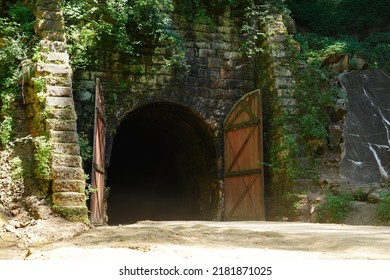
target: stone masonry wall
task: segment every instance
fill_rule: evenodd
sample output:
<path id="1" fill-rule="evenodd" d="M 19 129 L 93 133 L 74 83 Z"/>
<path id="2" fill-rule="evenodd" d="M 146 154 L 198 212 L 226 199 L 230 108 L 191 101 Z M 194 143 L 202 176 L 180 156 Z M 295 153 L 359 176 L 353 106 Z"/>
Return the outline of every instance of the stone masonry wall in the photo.
<path id="1" fill-rule="evenodd" d="M 223 135 L 222 131 L 224 119 L 237 100 L 246 93 L 255 89 L 254 79 L 250 74 L 248 68 L 248 62 L 240 49 L 243 43 L 240 31 L 242 23 L 227 10 L 224 15 L 215 20 L 216 26 L 212 26 L 200 24 L 192 25 L 176 20 L 172 31 L 183 40 L 183 46 L 185 50 L 185 59 L 189 69 L 169 67 L 164 67 L 164 56 L 169 52 L 169 48 L 159 48 L 154 55 L 143 57 L 136 65 L 129 63 L 126 57 L 113 53 L 108 49 L 102 49 L 99 54 L 106 62 L 97 69 L 76 72 L 74 76 L 74 86 L 76 109 L 79 116 L 79 129 L 89 133 L 93 132 L 93 99 L 96 76 L 102 81 L 107 106 L 106 110 L 108 131 L 107 140 L 107 161 L 109 161 L 109 155 L 116 129 L 129 112 L 148 103 L 164 101 L 171 102 L 188 107 L 206 121 L 214 131 L 216 138 L 216 148 L 220 164 L 219 173 L 222 177 L 222 143 Z"/>
<path id="2" fill-rule="evenodd" d="M 35 31 L 41 40 L 39 44 L 38 60 L 35 65 L 33 81 L 27 95 L 27 108 L 28 116 L 31 120 L 31 129 L 34 137 L 47 136 L 51 146 L 51 160 L 50 167 L 49 192 L 52 191 L 52 199 L 53 209 L 69 220 L 86 221 L 87 217 L 86 197 L 84 193 L 85 183 L 85 178 L 81 163 L 80 150 L 78 142 L 78 135 L 76 129 L 76 116 L 72 91 L 72 70 L 69 64 L 69 59 L 66 49 L 63 18 L 60 1 L 44 0 L 37 0 L 35 9 L 36 21 Z M 41 87 L 37 87 L 37 81 L 40 81 Z"/>

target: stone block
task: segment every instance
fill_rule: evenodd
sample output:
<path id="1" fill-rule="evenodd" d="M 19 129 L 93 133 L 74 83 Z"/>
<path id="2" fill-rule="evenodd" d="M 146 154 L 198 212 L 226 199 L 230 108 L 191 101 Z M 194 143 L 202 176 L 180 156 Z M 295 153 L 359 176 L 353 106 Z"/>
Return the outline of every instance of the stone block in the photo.
<path id="1" fill-rule="evenodd" d="M 279 49 L 277 50 L 272 50 L 271 52 L 271 56 L 275 58 L 285 58 L 287 54 L 286 53 L 285 51 Z"/>
<path id="2" fill-rule="evenodd" d="M 76 131 L 77 127 L 76 126 L 76 122 L 73 120 L 63 120 L 51 119 L 47 119 L 46 122 L 46 126 L 48 131 L 52 130 L 61 131 Z"/>
<path id="3" fill-rule="evenodd" d="M 211 36 L 210 41 L 217 42 L 224 41 L 224 36 L 223 34 L 215 33 L 211 33 Z"/>
<path id="4" fill-rule="evenodd" d="M 38 10 L 35 11 L 36 18 L 41 19 L 45 19 L 55 21 L 64 19 L 63 18 L 63 13 L 60 11 L 54 11 L 38 9 Z"/>
<path id="5" fill-rule="evenodd" d="M 275 87 L 278 88 L 286 88 L 290 87 L 293 83 L 293 79 L 289 77 L 276 77 L 275 80 Z"/>
<path id="6" fill-rule="evenodd" d="M 52 186 L 53 191 L 54 193 L 59 192 L 80 192 L 78 193 L 84 192 L 86 182 L 82 180 L 54 180 Z"/>
<path id="7" fill-rule="evenodd" d="M 55 0 L 36 0 L 36 4 L 39 9 L 46 10 L 51 10 L 56 9 L 61 7 L 60 2 L 61 4 L 61 1 Z"/>
<path id="8" fill-rule="evenodd" d="M 213 56 L 214 54 L 214 50 L 208 49 L 199 49 L 199 57 L 206 57 Z"/>
<path id="9" fill-rule="evenodd" d="M 221 42 L 222 43 L 218 43 L 214 42 L 216 43 L 212 43 L 212 49 L 216 50 L 220 50 L 227 51 L 232 50 L 232 48 L 233 48 L 231 43 Z"/>
<path id="10" fill-rule="evenodd" d="M 46 92 L 48 96 L 59 97 L 72 97 L 72 89 L 71 87 L 55 86 L 47 86 L 46 88 Z"/>
<path id="11" fill-rule="evenodd" d="M 275 69 L 275 75 L 283 77 L 291 77 L 292 75 L 292 74 L 291 70 L 285 67 L 279 67 Z"/>
<path id="12" fill-rule="evenodd" d="M 74 103 L 73 98 L 69 97 L 50 97 L 50 96 L 46 98 L 46 106 L 51 107 L 67 107 L 73 109 L 74 109 Z"/>
<path id="13" fill-rule="evenodd" d="M 73 131 L 55 131 L 51 130 L 49 133 L 50 137 L 50 139 L 52 142 L 63 143 L 78 143 L 78 136 L 77 132 Z"/>
<path id="14" fill-rule="evenodd" d="M 80 155 L 80 147 L 78 144 L 74 143 L 52 143 L 52 152 L 54 153 L 68 155 L 76 155 L 74 156 Z"/>
<path id="15" fill-rule="evenodd" d="M 212 57 L 208 58 L 208 67 L 211 68 L 221 68 L 223 64 L 223 60 L 222 59 L 214 58 L 210 58 Z"/>
<path id="16" fill-rule="evenodd" d="M 57 192 L 52 194 L 52 202 L 54 205 L 69 206 L 80 206 L 85 205 L 86 197 L 84 193 L 76 192 Z"/>
<path id="17" fill-rule="evenodd" d="M 44 30 L 59 31 L 63 31 L 64 29 L 64 23 L 62 19 L 62 18 L 59 20 L 42 19 L 38 19 L 35 24 L 35 29 L 43 31 Z"/>
<path id="18" fill-rule="evenodd" d="M 42 39 L 50 41 L 57 41 L 64 42 L 66 41 L 65 34 L 63 31 L 55 31 L 43 30 L 37 32 L 37 35 L 41 37 Z"/>
<path id="19" fill-rule="evenodd" d="M 233 33 L 234 28 L 232 27 L 228 27 L 222 26 L 224 27 L 217 27 L 217 32 L 223 34 L 229 34 Z"/>
<path id="20" fill-rule="evenodd" d="M 280 101 L 282 106 L 287 107 L 295 107 L 296 105 L 296 100 L 292 98 L 281 98 Z"/>
<path id="21" fill-rule="evenodd" d="M 193 25 L 192 29 L 195 31 L 197 31 L 204 32 L 209 30 L 209 29 L 208 25 L 204 24 L 197 24 Z"/>
<path id="22" fill-rule="evenodd" d="M 61 214 L 60 215 L 69 221 L 78 222 L 89 223 L 88 216 L 88 208 L 85 206 L 68 206 L 54 205 L 53 204 L 52 209 L 55 213 Z"/>
<path id="23" fill-rule="evenodd" d="M 207 42 L 195 42 L 195 44 L 196 48 L 201 49 L 211 49 L 211 43 Z"/>
<path id="24" fill-rule="evenodd" d="M 46 85 L 51 86 L 59 86 L 70 87 L 72 86 L 72 82 L 71 73 L 68 74 L 70 75 L 60 76 L 47 76 L 45 77 Z"/>
<path id="25" fill-rule="evenodd" d="M 66 76 L 64 75 L 69 75 L 73 72 L 72 71 L 69 65 L 62 64 L 42 63 L 38 63 L 36 66 L 36 71 L 39 72 L 43 72 L 49 74 L 57 75 L 61 75 Z"/>
<path id="26" fill-rule="evenodd" d="M 69 62 L 69 56 L 67 53 L 61 52 L 51 52 L 49 53 L 44 55 L 43 59 L 48 63 L 60 64 L 60 63 L 64 64 L 68 64 Z"/>
<path id="27" fill-rule="evenodd" d="M 69 107 L 61 108 L 52 107 L 48 110 L 47 115 L 49 119 L 52 119 L 63 120 L 74 121 L 78 118 L 77 117 L 76 113 L 73 108 Z"/>
<path id="28" fill-rule="evenodd" d="M 52 167 L 51 178 L 53 180 L 83 180 L 85 179 L 84 174 L 84 172 L 82 168 L 70 167 L 64 167 L 54 166 Z"/>
<path id="29" fill-rule="evenodd" d="M 52 165 L 54 166 L 73 167 L 82 167 L 82 160 L 80 156 L 76 155 L 67 155 L 57 154 L 53 154 L 52 157 Z"/>
<path id="30" fill-rule="evenodd" d="M 46 40 L 44 39 L 40 41 L 40 44 L 42 51 L 49 52 L 65 52 L 66 50 L 66 43 L 63 41 L 56 41 Z"/>
<path id="31" fill-rule="evenodd" d="M 270 41 L 278 43 L 282 43 L 285 42 L 288 37 L 286 37 L 288 36 L 284 34 L 280 34 L 278 35 L 270 36 L 269 39 Z"/>

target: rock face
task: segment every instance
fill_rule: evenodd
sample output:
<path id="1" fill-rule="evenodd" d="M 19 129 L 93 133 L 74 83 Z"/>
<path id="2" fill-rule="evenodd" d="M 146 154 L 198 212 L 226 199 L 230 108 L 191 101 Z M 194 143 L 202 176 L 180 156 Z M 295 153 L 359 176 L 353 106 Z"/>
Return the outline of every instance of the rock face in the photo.
<path id="1" fill-rule="evenodd" d="M 342 86 L 346 91 L 348 95 L 347 114 L 345 118 L 343 133 L 342 156 L 340 166 L 340 174 L 342 178 L 351 182 L 366 183 L 376 183 L 388 179 L 390 175 L 390 152 L 390 75 L 383 71 L 377 70 L 375 71 L 366 71 L 362 73 L 343 73 L 339 77 Z"/>

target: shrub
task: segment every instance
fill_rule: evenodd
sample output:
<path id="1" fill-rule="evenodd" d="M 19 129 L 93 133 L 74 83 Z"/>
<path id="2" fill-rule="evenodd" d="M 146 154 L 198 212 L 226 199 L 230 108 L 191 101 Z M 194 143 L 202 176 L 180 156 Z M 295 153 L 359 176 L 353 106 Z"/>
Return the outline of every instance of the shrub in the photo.
<path id="1" fill-rule="evenodd" d="M 386 193 L 385 193 L 380 196 L 381 199 L 379 203 L 378 204 L 378 211 L 379 217 L 382 221 L 387 222 L 389 222 L 390 220 L 390 192 Z"/>
<path id="2" fill-rule="evenodd" d="M 317 214 L 317 222 L 328 222 L 337 223 L 342 222 L 352 207 L 353 196 L 342 192 L 338 192 L 340 193 L 327 195 L 323 203 L 319 206 Z"/>

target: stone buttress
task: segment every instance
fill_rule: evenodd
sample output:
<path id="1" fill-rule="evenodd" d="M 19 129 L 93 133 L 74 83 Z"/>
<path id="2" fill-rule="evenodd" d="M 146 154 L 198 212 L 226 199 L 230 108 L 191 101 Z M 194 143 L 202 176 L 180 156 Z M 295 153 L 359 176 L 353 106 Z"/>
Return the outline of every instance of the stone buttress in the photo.
<path id="1" fill-rule="evenodd" d="M 66 43 L 63 16 L 59 0 L 37 0 L 35 9 L 36 19 L 35 33 L 40 39 L 39 45 L 40 49 L 38 54 L 39 58 L 35 65 L 34 73 L 35 79 L 42 79 L 44 86 L 41 93 L 41 106 L 34 106 L 37 108 L 41 107 L 41 115 L 43 109 L 45 118 L 44 123 L 44 133 L 48 136 L 51 147 L 51 160 L 49 186 L 51 185 L 53 210 L 69 220 L 78 221 L 87 221 L 87 213 L 85 189 L 85 179 L 80 152 L 76 122 L 77 116 L 75 110 L 72 89 L 72 71 L 66 49 Z"/>

